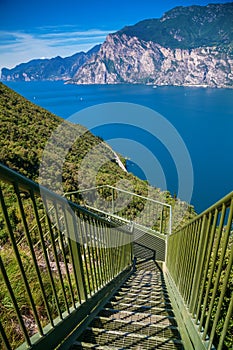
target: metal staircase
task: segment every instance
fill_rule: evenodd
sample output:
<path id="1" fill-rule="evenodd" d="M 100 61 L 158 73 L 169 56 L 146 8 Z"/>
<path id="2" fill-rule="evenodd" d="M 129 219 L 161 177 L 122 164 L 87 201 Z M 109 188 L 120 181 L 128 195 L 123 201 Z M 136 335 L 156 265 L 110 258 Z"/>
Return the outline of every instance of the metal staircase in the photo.
<path id="1" fill-rule="evenodd" d="M 1 254 L 0 259 L 0 329 L 1 333 L 0 348 L 24 350 L 81 349 L 146 349 L 224 350 L 232 349 L 233 313 L 233 191 L 177 231 L 170 233 L 170 211 L 161 207 L 161 203 L 151 202 L 153 206 L 148 205 L 148 216 L 146 220 L 155 214 L 157 219 L 152 228 L 147 226 L 147 221 L 134 224 L 130 218 L 125 218 L 125 213 L 120 217 L 105 215 L 99 209 L 95 212 L 56 194 L 0 164 L 0 224 L 2 241 L 0 243 Z M 110 188 L 111 200 L 115 195 L 115 188 Z M 17 220 L 12 210 L 17 203 Z M 134 200 L 142 200 L 135 194 Z M 165 227 L 167 234 L 162 234 Z"/>
<path id="2" fill-rule="evenodd" d="M 162 270 L 156 262 L 152 260 L 144 261 L 142 260 L 135 265 L 135 270 L 129 278 L 120 287 L 95 318 L 91 322 L 86 329 L 76 341 L 75 341 L 69 350 L 90 349 L 145 349 L 184 349 L 170 300 Z"/>

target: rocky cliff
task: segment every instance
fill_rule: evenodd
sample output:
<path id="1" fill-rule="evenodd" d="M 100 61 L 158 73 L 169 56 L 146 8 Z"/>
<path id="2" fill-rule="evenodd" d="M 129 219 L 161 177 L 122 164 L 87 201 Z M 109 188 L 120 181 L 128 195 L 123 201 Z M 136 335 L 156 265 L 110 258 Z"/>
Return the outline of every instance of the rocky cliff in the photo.
<path id="1" fill-rule="evenodd" d="M 118 32 L 108 36 L 97 54 L 80 67 L 75 76 L 73 82 L 77 84 L 95 84 L 138 83 L 161 85 L 207 86 L 214 87 L 233 87 L 233 3 L 226 4 L 215 4 L 204 6 L 178 7 L 168 12 L 160 19 L 154 19 L 142 21 L 133 26 L 124 28 Z"/>
<path id="2" fill-rule="evenodd" d="M 2 72 L 2 80 L 67 80 L 72 83 L 79 84 L 118 84 L 123 83 L 140 84 L 191 86 L 222 87 L 233 87 L 233 2 L 224 4 L 212 4 L 204 6 L 177 7 L 167 12 L 159 19 L 150 19 L 144 20 L 132 26 L 125 27 L 116 33 L 108 35 L 104 43 L 100 46 L 95 47 L 87 53 L 82 52 L 67 58 L 56 57 L 50 60 L 36 60 L 18 66 L 11 70 L 4 68 Z"/>
<path id="3" fill-rule="evenodd" d="M 59 80 L 68 80 L 74 77 L 78 69 L 88 60 L 92 57 L 97 53 L 101 45 L 97 45 L 87 52 L 80 52 L 68 57 L 63 58 L 59 56 L 55 57 L 51 59 L 37 59 L 26 63 L 18 64 L 15 68 L 11 69 L 3 68 L 2 70 L 1 79 L 4 81 L 28 81 Z"/>
<path id="4" fill-rule="evenodd" d="M 212 47 L 204 47 L 189 49 L 178 49 L 167 48 L 151 41 L 145 41 L 141 40 L 136 37 L 130 37 L 125 34 L 109 35 L 96 56 L 85 63 L 78 71 L 74 78 L 74 82 L 80 84 L 95 84 L 138 83 L 160 85 L 158 86 L 167 85 L 201 86 L 220 87 L 233 87 L 233 57 L 232 53 L 225 52 L 220 48 L 216 46 Z"/>

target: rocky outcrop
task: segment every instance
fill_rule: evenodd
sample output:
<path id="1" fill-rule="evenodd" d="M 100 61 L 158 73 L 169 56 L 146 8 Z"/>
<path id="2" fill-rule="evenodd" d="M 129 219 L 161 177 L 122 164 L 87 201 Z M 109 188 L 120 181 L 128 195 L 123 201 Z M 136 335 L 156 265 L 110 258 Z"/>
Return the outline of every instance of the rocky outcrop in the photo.
<path id="1" fill-rule="evenodd" d="M 92 57 L 99 51 L 100 45 L 97 45 L 87 52 L 80 52 L 68 57 L 63 58 L 59 56 L 55 57 L 51 59 L 39 59 L 33 60 L 27 63 L 23 63 L 18 65 L 12 69 L 3 68 L 2 70 L 1 79 L 4 81 L 40 81 L 49 80 L 53 81 L 60 80 L 68 80 L 73 78 L 77 71 L 86 61 Z"/>
<path id="2" fill-rule="evenodd" d="M 233 87 L 233 3 L 213 4 L 205 6 L 178 7 L 168 12 L 160 19 L 151 19 L 142 21 L 133 26 L 126 27 L 114 34 L 108 35 L 99 52 L 79 69 L 74 77 L 74 83 L 81 84 L 116 84 L 120 83 L 166 85 L 204 86 L 217 87 Z"/>
<path id="3" fill-rule="evenodd" d="M 233 86 L 233 55 L 222 52 L 221 48 L 213 47 L 205 47 L 190 49 L 177 49 L 165 48 L 160 45 L 150 41 L 146 42 L 135 37 L 129 37 L 124 34 L 116 34 L 108 36 L 97 55 L 85 63 L 78 71 L 74 78 L 74 82 L 80 84 L 96 84 L 137 83 L 160 85 L 179 85 L 192 86 L 231 87 Z"/>
<path id="4" fill-rule="evenodd" d="M 177 7 L 167 12 L 159 19 L 152 19 L 144 20 L 132 26 L 128 26 L 113 34 L 108 35 L 103 44 L 86 53 L 79 53 L 73 56 L 63 59 L 59 56 L 50 60 L 38 60 L 20 65 L 11 70 L 2 69 L 2 80 L 65 80 L 71 83 L 80 84 L 151 84 L 160 86 L 167 85 L 216 87 L 233 87 L 233 2 L 224 4 L 212 4 L 204 6 Z"/>

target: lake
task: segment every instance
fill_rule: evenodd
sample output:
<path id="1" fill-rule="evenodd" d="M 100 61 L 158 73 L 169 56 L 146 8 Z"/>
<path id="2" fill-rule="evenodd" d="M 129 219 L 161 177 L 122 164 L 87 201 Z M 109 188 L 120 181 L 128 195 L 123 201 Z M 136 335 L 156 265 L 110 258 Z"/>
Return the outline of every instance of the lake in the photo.
<path id="1" fill-rule="evenodd" d="M 9 82 L 5 84 L 31 101 L 65 119 L 77 112 L 82 111 L 86 108 L 108 103 L 136 104 L 143 107 L 138 109 L 142 113 L 134 123 L 134 116 L 131 112 L 131 125 L 122 123 L 122 116 L 117 115 L 117 109 L 112 112 L 114 122 L 110 124 L 97 125 L 91 131 L 104 139 L 123 155 L 128 158 L 127 165 L 128 170 L 148 181 L 153 185 L 169 191 L 173 194 L 179 193 L 179 170 L 176 163 L 180 162 L 180 169 L 182 169 L 182 160 L 174 159 L 179 156 L 176 149 L 177 145 L 174 141 L 174 148 L 171 153 L 172 142 L 169 138 L 169 128 L 173 128 L 178 134 L 189 153 L 193 169 L 194 176 L 192 197 L 190 199 L 183 196 L 181 200 L 187 200 L 193 204 L 197 212 L 201 212 L 233 189 L 233 89 L 219 89 L 176 87 L 157 87 L 141 85 L 66 85 L 62 82 Z M 164 125 L 168 127 L 166 135 L 161 139 L 152 133 L 148 132 L 147 112 L 143 113 L 143 108 L 149 113 L 148 107 L 163 116 Z M 156 134 L 156 117 L 153 128 Z M 155 165 L 151 160 L 153 156 L 156 160 Z M 82 122 L 85 126 L 85 116 Z M 187 173 L 187 182 L 189 179 L 189 173 Z M 185 159 L 183 165 L 185 169 Z M 185 182 L 185 172 L 183 176 Z"/>

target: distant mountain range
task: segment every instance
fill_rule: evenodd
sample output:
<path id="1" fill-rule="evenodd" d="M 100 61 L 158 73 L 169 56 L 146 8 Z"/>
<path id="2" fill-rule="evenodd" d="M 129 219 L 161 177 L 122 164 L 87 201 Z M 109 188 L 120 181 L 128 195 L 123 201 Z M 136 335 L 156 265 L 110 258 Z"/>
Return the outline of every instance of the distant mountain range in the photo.
<path id="1" fill-rule="evenodd" d="M 164 85 L 220 87 L 233 87 L 233 2 L 224 4 L 213 4 L 201 6 L 177 7 L 167 12 L 159 19 L 146 19 L 132 26 L 126 27 L 115 33 L 109 34 L 103 44 L 94 48 L 86 53 L 79 53 L 73 56 L 65 58 L 57 57 L 50 60 L 36 60 L 20 65 L 11 70 L 4 68 L 2 72 L 2 80 L 64 80 L 76 84 L 118 84 L 122 83 Z"/>
<path id="2" fill-rule="evenodd" d="M 19 64 L 15 68 L 11 69 L 3 68 L 1 74 L 1 79 L 4 81 L 40 81 L 49 80 L 53 81 L 58 80 L 68 80 L 73 78 L 77 72 L 80 67 L 88 60 L 99 51 L 101 45 L 96 45 L 90 50 L 86 53 L 84 52 L 80 52 L 68 57 L 63 58 L 59 56 L 51 59 L 38 59 L 32 60 L 26 63 Z"/>

